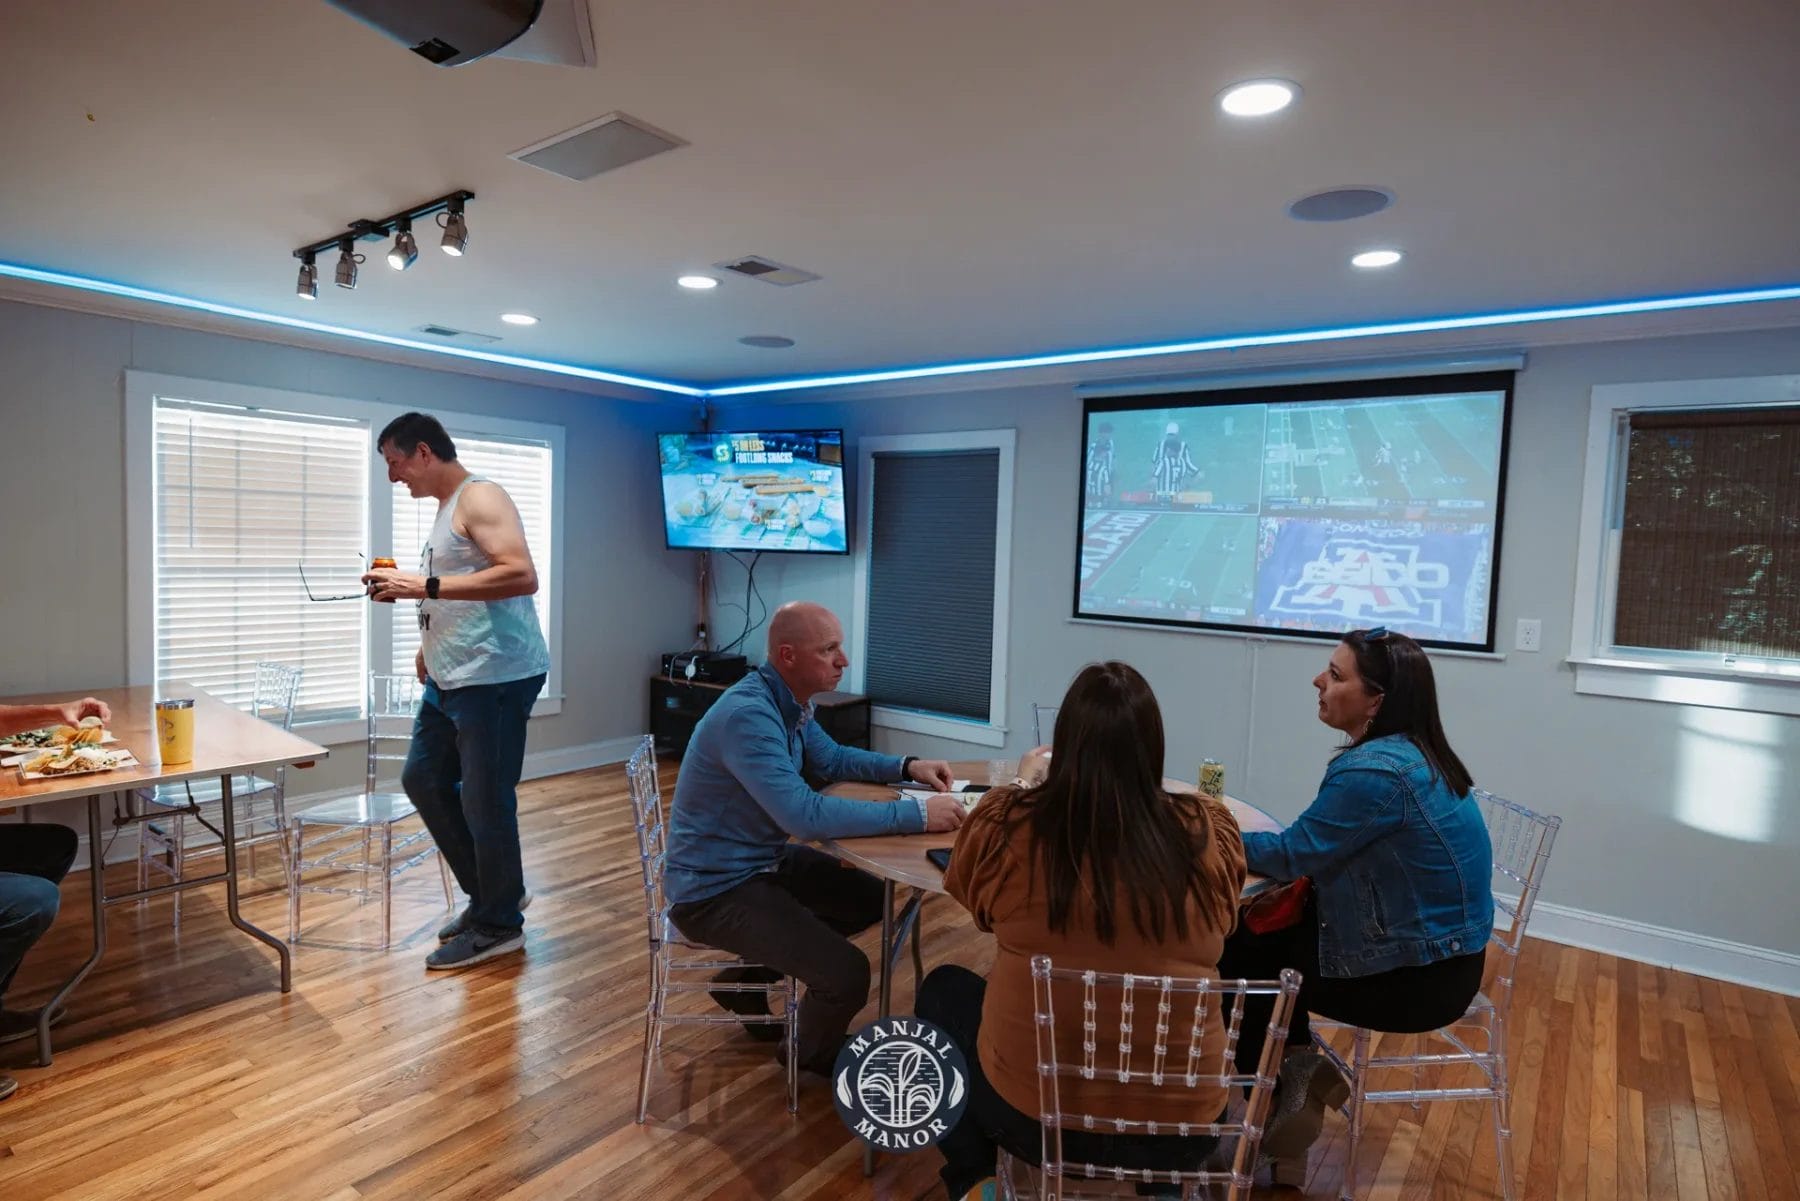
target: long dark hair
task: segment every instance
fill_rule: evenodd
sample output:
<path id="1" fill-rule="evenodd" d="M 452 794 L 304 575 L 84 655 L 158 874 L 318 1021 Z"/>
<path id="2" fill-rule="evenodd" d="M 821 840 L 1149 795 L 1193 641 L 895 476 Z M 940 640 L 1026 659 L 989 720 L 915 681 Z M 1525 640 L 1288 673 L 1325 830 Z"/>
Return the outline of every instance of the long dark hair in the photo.
<path id="1" fill-rule="evenodd" d="M 1368 727 L 1348 745 L 1353 747 L 1381 737 L 1402 733 L 1417 747 L 1429 765 L 1434 778 L 1442 778 L 1457 796 L 1466 794 L 1474 784 L 1470 773 L 1449 745 L 1440 720 L 1433 669 L 1424 651 L 1414 639 L 1380 628 L 1351 631 L 1341 639 L 1353 654 L 1365 689 L 1384 697 Z"/>
<path id="2" fill-rule="evenodd" d="M 1229 925 L 1228 900 L 1205 870 L 1209 828 L 1197 797 L 1163 790 L 1164 728 L 1156 698 L 1142 674 L 1121 661 L 1087 665 L 1071 684 L 1058 709 L 1047 776 L 1041 784 L 1010 797 L 1001 818 L 1009 825 L 1028 824 L 1033 888 L 1041 865 L 1047 885 L 1049 929 L 1066 934 L 1078 896 L 1087 891 L 1100 942 L 1112 946 L 1118 928 L 1113 902 L 1121 887 L 1127 895 L 1132 923 L 1141 936 L 1160 943 L 1171 930 L 1177 940 L 1189 936 L 1188 898 L 1193 897 L 1218 925 Z"/>

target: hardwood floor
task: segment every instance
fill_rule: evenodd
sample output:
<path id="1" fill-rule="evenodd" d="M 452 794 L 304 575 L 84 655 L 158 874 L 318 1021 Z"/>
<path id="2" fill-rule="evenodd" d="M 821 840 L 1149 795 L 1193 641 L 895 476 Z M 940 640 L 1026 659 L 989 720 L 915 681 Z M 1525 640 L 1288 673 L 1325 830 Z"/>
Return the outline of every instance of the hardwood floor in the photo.
<path id="1" fill-rule="evenodd" d="M 421 963 L 444 916 L 434 868 L 401 879 L 391 953 L 353 948 L 379 938 L 379 906 L 309 900 L 308 944 L 296 949 L 294 992 L 279 994 L 272 955 L 227 925 L 222 892 L 189 894 L 180 938 L 171 935 L 167 899 L 110 914 L 111 948 L 72 1002 L 52 1068 L 32 1067 L 29 1043 L 0 1047 L 0 1068 L 22 1081 L 18 1095 L 0 1104 L 0 1198 L 161 1199 L 681 1198 L 685 1201 L 938 1197 L 933 1153 L 885 1158 L 871 1181 L 822 1084 L 803 1085 L 799 1115 L 784 1112 L 780 1073 L 763 1046 L 727 1029 L 674 1028 L 657 1075 L 649 1126 L 633 1124 L 645 986 L 641 881 L 621 769 L 609 768 L 536 782 L 522 788 L 522 824 L 531 889 L 527 952 L 458 974 L 426 974 Z M 1800 1001 L 1542 942 L 1528 944 L 1515 1016 L 1514 1154 L 1520 1197 L 1779 1200 L 1800 1197 Z M 1377 1106 L 1359 1160 L 1364 1197 L 1490 1197 L 1496 1152 L 1481 1105 Z M 65 883 L 63 916 L 28 960 L 9 1001 L 30 1006 L 84 957 L 89 938 L 85 877 Z M 927 906 L 926 965 L 953 960 L 985 968 L 988 942 L 950 902 Z M 1306 1196 L 1335 1197 L 1344 1162 L 1343 1123 L 1334 1117 L 1313 1153 Z M 244 902 L 250 921 L 284 932 L 285 898 L 271 890 Z M 911 1006 L 911 970 L 901 971 L 895 1008 Z"/>

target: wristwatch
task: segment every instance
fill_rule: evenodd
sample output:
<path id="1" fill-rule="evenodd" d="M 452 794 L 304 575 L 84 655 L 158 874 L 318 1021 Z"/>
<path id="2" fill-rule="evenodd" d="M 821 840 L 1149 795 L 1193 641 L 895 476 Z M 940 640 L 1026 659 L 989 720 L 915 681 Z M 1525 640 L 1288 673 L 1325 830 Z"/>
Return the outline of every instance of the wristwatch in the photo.
<path id="1" fill-rule="evenodd" d="M 917 756 L 904 756 L 902 762 L 901 780 L 911 779 L 910 770 L 913 763 L 917 760 Z"/>
<path id="2" fill-rule="evenodd" d="M 425 582 L 425 589 L 427 597 L 434 600 L 439 599 L 440 578 L 436 576 L 429 576 Z"/>

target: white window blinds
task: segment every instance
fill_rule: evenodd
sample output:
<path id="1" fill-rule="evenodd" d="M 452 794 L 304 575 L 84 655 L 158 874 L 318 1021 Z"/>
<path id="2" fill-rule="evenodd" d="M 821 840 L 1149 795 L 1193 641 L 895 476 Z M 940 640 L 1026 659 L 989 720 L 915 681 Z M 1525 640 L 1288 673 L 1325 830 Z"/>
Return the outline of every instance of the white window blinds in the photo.
<path id="1" fill-rule="evenodd" d="M 157 680 L 186 680 L 228 703 L 249 706 L 258 661 L 275 661 L 303 668 L 296 720 L 318 720 L 357 715 L 363 703 L 365 604 L 308 602 L 297 565 L 328 564 L 352 571 L 366 545 L 370 434 L 366 423 L 189 403 L 158 397 L 154 409 L 155 650 Z"/>
<path id="2" fill-rule="evenodd" d="M 552 482 L 552 452 L 548 443 L 476 437 L 451 430 L 460 463 L 475 476 L 499 484 L 509 495 L 519 511 L 526 538 L 539 579 L 539 588 L 534 599 L 541 627 L 550 641 Z M 403 485 L 392 485 L 393 556 L 402 570 L 419 570 L 422 551 L 439 507 L 434 499 L 414 500 Z M 415 603 L 402 601 L 392 607 L 392 672 L 412 675 L 419 641 Z"/>

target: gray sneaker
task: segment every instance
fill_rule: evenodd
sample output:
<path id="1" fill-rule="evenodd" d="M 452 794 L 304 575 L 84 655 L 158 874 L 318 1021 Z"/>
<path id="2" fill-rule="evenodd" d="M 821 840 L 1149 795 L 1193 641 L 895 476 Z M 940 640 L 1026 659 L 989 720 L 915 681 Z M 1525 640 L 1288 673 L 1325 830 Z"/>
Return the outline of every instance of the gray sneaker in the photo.
<path id="1" fill-rule="evenodd" d="M 478 928 L 469 928 L 431 953 L 426 960 L 427 968 L 433 970 L 451 970 L 469 967 L 504 954 L 523 950 L 525 941 L 523 930 L 510 931 L 499 935 L 485 933 Z"/>
<path id="2" fill-rule="evenodd" d="M 440 943 L 448 943 L 470 927 L 470 907 L 465 906 L 457 916 L 438 931 L 437 938 Z M 530 908 L 533 897 L 528 889 L 523 895 L 518 906 L 521 912 Z"/>

